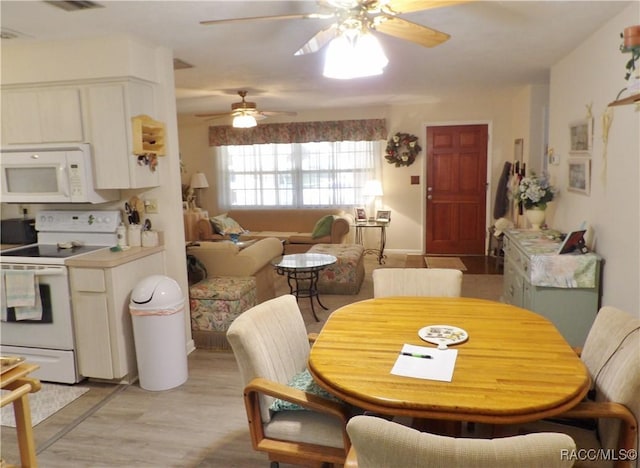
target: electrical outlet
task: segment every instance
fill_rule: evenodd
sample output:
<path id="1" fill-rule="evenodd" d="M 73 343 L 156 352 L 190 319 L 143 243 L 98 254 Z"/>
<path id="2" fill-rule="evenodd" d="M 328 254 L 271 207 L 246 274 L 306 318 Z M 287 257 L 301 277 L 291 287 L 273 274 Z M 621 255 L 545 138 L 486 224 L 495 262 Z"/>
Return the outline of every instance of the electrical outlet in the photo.
<path id="1" fill-rule="evenodd" d="M 148 214 L 153 214 L 158 213 L 157 199 L 151 199 L 149 200 L 144 200 L 145 212 Z"/>

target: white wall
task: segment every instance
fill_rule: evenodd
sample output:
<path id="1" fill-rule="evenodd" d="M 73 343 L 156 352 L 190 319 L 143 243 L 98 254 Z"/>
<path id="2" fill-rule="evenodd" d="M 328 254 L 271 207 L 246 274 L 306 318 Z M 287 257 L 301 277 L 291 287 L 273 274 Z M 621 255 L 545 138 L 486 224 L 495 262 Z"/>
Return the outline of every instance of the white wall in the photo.
<path id="1" fill-rule="evenodd" d="M 608 105 L 627 84 L 624 80 L 625 68 L 629 55 L 619 52 L 620 33 L 640 17 L 640 3 L 635 2 L 600 29 L 552 68 L 550 88 L 550 129 L 549 144 L 560 157 L 560 164 L 549 167 L 553 183 L 562 190 L 548 219 L 555 228 L 565 231 L 579 227 L 584 220 L 591 227 L 590 238 L 596 250 L 604 259 L 602 304 L 616 306 L 640 316 L 640 248 L 640 193 L 639 189 L 640 173 L 640 114 L 633 105 L 612 108 L 613 121 L 608 138 L 608 154 L 605 165 L 602 118 Z M 591 153 L 592 174 L 590 196 L 567 191 L 569 144 L 568 123 L 587 116 L 587 104 L 591 106 L 594 119 L 593 149 Z"/>

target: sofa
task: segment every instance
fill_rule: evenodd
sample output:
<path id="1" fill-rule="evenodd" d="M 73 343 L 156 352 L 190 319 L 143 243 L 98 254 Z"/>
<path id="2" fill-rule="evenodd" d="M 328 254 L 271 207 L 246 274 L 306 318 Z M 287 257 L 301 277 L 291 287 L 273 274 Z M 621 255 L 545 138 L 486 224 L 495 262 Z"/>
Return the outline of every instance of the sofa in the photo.
<path id="1" fill-rule="evenodd" d="M 259 239 L 273 237 L 281 240 L 284 244 L 284 254 L 305 253 L 315 244 L 337 244 L 344 243 L 349 232 L 350 226 L 353 222 L 352 216 L 340 209 L 238 209 L 207 219 L 202 219 L 197 222 L 196 231 L 198 240 L 212 240 L 229 238 L 229 232 L 220 229 L 220 223 L 232 221 L 243 230 L 240 240 Z M 327 216 L 333 217 L 329 233 L 313 238 L 312 234 L 317 223 Z"/>
<path id="2" fill-rule="evenodd" d="M 191 243 L 187 248 L 187 254 L 193 255 L 204 265 L 208 277 L 255 277 L 256 285 L 256 295 L 258 303 L 275 297 L 275 271 L 270 262 L 273 258 L 282 255 L 282 244 L 279 239 L 272 237 L 258 240 L 250 245 L 242 249 L 237 245 L 229 241 L 218 242 L 208 241 L 199 241 Z"/>

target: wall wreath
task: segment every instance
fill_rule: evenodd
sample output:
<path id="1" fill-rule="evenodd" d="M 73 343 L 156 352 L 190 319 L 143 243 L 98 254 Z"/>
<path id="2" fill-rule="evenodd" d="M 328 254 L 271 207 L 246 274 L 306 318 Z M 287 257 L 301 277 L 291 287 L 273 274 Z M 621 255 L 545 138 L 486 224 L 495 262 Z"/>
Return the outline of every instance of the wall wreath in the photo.
<path id="1" fill-rule="evenodd" d="M 394 136 L 389 139 L 386 149 L 385 159 L 391 164 L 395 164 L 396 167 L 405 166 L 409 166 L 414 162 L 417 155 L 422 149 L 418 143 L 418 137 L 407 133 L 397 132 Z"/>

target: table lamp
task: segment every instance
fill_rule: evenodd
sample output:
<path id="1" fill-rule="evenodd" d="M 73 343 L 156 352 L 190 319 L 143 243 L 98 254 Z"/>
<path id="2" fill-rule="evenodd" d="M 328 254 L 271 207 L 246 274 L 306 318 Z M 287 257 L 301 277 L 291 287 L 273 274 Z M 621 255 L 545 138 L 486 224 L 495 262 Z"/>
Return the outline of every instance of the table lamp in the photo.
<path id="1" fill-rule="evenodd" d="M 363 194 L 367 200 L 367 204 L 369 208 L 369 218 L 375 218 L 377 207 L 377 201 L 383 194 L 382 186 L 380 180 L 370 180 L 365 183 L 363 190 Z"/>
<path id="2" fill-rule="evenodd" d="M 204 173 L 198 172 L 192 175 L 190 182 L 190 189 L 194 191 L 193 208 L 197 208 L 198 203 L 197 202 L 197 189 L 209 188 L 208 182 Z"/>

